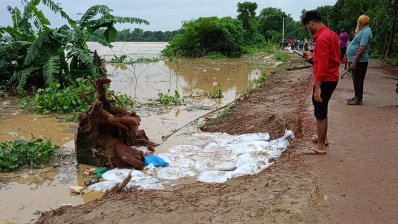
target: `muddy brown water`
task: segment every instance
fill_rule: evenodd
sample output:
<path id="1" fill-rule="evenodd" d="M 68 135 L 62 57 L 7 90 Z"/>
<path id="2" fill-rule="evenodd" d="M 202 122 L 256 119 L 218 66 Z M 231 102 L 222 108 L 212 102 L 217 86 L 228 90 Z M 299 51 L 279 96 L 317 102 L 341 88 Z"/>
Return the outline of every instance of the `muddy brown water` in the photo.
<path id="1" fill-rule="evenodd" d="M 219 60 L 197 59 L 179 59 L 172 61 L 162 59 L 153 63 L 128 65 L 124 64 L 107 64 L 107 69 L 112 80 L 111 89 L 128 95 L 134 98 L 138 104 L 135 109 L 142 116 L 141 126 L 151 139 L 162 144 L 157 148 L 157 152 L 164 152 L 173 145 L 188 143 L 190 134 L 199 130 L 196 124 L 189 125 L 177 132 L 166 141 L 162 142 L 162 137 L 169 134 L 199 117 L 236 99 L 254 86 L 254 82 L 265 69 L 254 66 L 246 59 L 227 59 Z M 70 158 L 59 162 L 53 166 L 36 169 L 26 169 L 9 173 L 0 173 L 0 222 L 29 223 L 38 217 L 41 211 L 53 209 L 66 204 L 77 205 L 98 198 L 100 194 L 92 193 L 81 196 L 70 193 L 69 186 L 80 185 L 87 179 L 82 173 L 87 166 L 77 165 L 73 157 L 73 142 L 77 124 L 72 122 L 64 122 L 62 116 L 38 115 L 26 112 L 18 108 L 18 104 L 14 98 L 0 99 L 0 141 L 11 140 L 22 137 L 29 139 L 33 136 L 51 138 L 55 144 L 62 145 Z M 119 56 L 125 54 L 129 57 L 135 59 L 140 57 L 151 58 L 161 58 L 161 51 L 167 43 L 115 43 L 113 50 L 90 42 L 89 47 L 97 50 L 99 54 L 109 60 L 115 55 Z M 183 105 L 166 107 L 154 104 L 160 92 L 173 94 L 176 89 L 183 97 Z M 223 94 L 223 99 L 212 99 L 208 96 L 218 87 Z"/>

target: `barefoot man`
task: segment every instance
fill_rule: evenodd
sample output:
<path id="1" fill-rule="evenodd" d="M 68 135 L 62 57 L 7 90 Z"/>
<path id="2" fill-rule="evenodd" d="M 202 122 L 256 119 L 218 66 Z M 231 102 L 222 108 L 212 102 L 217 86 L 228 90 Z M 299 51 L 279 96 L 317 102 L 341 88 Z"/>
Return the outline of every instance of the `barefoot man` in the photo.
<path id="1" fill-rule="evenodd" d="M 314 114 L 316 119 L 317 131 L 317 138 L 315 138 L 317 145 L 315 148 L 307 150 L 305 154 L 326 154 L 326 148 L 325 150 L 328 122 L 328 104 L 333 92 L 337 85 L 339 78 L 340 55 L 339 52 L 339 39 L 336 33 L 330 30 L 327 26 L 322 23 L 322 19 L 320 13 L 314 10 L 307 11 L 301 21 L 314 36 L 314 52 L 305 52 L 305 56 L 308 61 L 313 64 L 314 83 L 312 100 L 314 108 Z"/>

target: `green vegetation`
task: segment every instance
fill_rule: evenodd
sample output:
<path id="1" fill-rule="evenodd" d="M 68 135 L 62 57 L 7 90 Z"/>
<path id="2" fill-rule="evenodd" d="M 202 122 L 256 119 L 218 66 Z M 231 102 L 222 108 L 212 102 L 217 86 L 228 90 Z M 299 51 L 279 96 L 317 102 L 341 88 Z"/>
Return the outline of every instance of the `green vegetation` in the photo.
<path id="1" fill-rule="evenodd" d="M 43 139 L 37 138 L 29 141 L 22 139 L 11 141 L 5 141 L 0 143 L 0 171 L 11 171 L 16 169 L 21 166 L 37 167 L 37 166 L 48 163 L 59 147 L 52 144 L 51 140 L 47 139 Z"/>
<path id="2" fill-rule="evenodd" d="M 216 99 L 220 99 L 224 97 L 221 89 L 219 85 L 217 87 L 213 89 L 212 93 L 210 93 L 210 98 Z"/>
<path id="3" fill-rule="evenodd" d="M 266 79 L 267 79 L 265 74 L 263 73 L 254 81 L 256 86 L 260 86 L 266 83 Z"/>
<path id="4" fill-rule="evenodd" d="M 168 93 L 161 93 L 163 92 L 158 93 L 158 100 L 161 104 L 166 105 L 171 105 L 173 104 L 177 106 L 182 104 L 182 99 L 180 94 L 176 89 L 173 96 L 169 94 L 170 90 L 169 89 Z"/>
<path id="5" fill-rule="evenodd" d="M 229 105 L 220 111 L 218 112 L 218 116 L 220 117 L 224 117 L 228 116 L 232 114 L 234 107 L 235 109 L 236 104 L 234 103 L 233 103 Z"/>
<path id="6" fill-rule="evenodd" d="M 219 18 L 215 17 L 202 17 L 198 19 L 184 23 L 181 34 L 175 35 L 163 52 L 168 57 L 176 57 L 180 56 L 195 57 L 202 57 L 211 52 L 217 52 L 227 57 L 239 57 L 243 54 L 241 46 L 244 42 L 244 36 L 242 24 L 241 22 L 230 17 Z"/>
<path id="7" fill-rule="evenodd" d="M 154 58 L 147 58 L 141 57 L 136 59 L 128 58 L 127 55 L 122 55 L 118 57 L 119 56 L 114 55 L 114 57 L 109 61 L 110 63 L 121 64 L 145 64 L 158 62 L 161 59 L 157 58 L 153 57 Z"/>
<path id="8" fill-rule="evenodd" d="M 280 62 L 284 62 L 288 61 L 290 57 L 288 53 L 284 52 L 279 52 L 274 55 L 275 60 Z"/>
<path id="9" fill-rule="evenodd" d="M 51 112 L 74 113 L 79 113 L 88 110 L 95 99 L 95 88 L 88 80 L 79 78 L 76 81 L 73 86 L 62 88 L 59 83 L 50 83 L 48 87 L 44 89 L 38 89 L 36 94 L 33 98 L 27 97 L 20 101 L 23 107 L 31 109 L 40 114 L 47 114 Z M 134 101 L 130 97 L 125 94 L 116 94 L 112 91 L 107 91 L 107 98 L 116 98 L 116 104 L 125 107 L 134 106 Z"/>
<path id="10" fill-rule="evenodd" d="M 183 56 L 190 57 L 201 57 L 205 56 L 211 59 L 218 59 L 220 55 L 227 57 L 239 57 L 243 54 L 270 53 L 275 53 L 276 49 L 276 43 L 280 43 L 282 40 L 281 30 L 283 18 L 285 18 L 286 32 L 286 36 L 307 37 L 309 36 L 308 32 L 299 21 L 294 21 L 290 15 L 287 15 L 279 9 L 275 8 L 266 8 L 261 11 L 260 15 L 256 16 L 257 3 L 251 2 L 237 3 L 237 18 L 226 17 L 222 18 L 212 17 L 204 17 L 184 23 L 180 33 L 174 36 L 169 42 L 169 44 L 163 52 L 164 55 L 170 58 Z"/>
<path id="11" fill-rule="evenodd" d="M 144 31 L 144 30 L 140 28 L 136 28 L 132 30 L 128 29 L 124 29 L 120 31 L 119 31 L 117 36 L 116 41 L 129 42 L 167 42 L 171 40 L 173 36 L 179 33 L 180 31 Z M 97 30 L 95 33 L 100 36 L 104 34 L 104 30 Z M 91 41 L 96 41 L 94 40 L 88 39 Z"/>
<path id="12" fill-rule="evenodd" d="M 370 51 L 372 56 L 382 58 L 389 62 L 394 62 L 394 58 L 398 58 L 398 42 L 396 36 L 398 28 L 398 1 L 384 0 L 358 0 L 354 1 L 342 0 L 337 0 L 335 5 L 324 6 L 316 8 L 318 9 L 324 18 L 326 24 L 334 31 L 339 32 L 342 28 L 349 32 L 353 31 L 355 29 L 358 17 L 363 14 L 370 16 L 370 25 L 373 35 L 373 39 Z M 304 9 L 302 13 L 306 13 Z"/>
<path id="13" fill-rule="evenodd" d="M 223 59 L 227 58 L 224 55 L 218 52 L 210 52 L 206 54 L 205 57 L 205 58 L 213 60 Z"/>
<path id="14" fill-rule="evenodd" d="M 113 16 L 111 9 L 104 5 L 96 5 L 91 7 L 84 13 L 80 19 L 76 21 L 71 19 L 63 10 L 60 6 L 51 0 L 25 0 L 23 12 L 17 8 L 8 7 L 8 10 L 12 17 L 13 25 L 5 27 L 0 27 L 0 39 L 7 40 L 0 44 L 0 83 L 7 80 L 7 86 L 16 88 L 20 94 L 23 90 L 46 87 L 53 82 L 59 83 L 63 87 L 71 86 L 76 78 L 83 78 L 90 77 L 94 79 L 107 74 L 103 62 L 96 53 L 89 50 L 86 43 L 89 39 L 97 42 L 105 46 L 112 47 L 111 42 L 115 41 L 118 33 L 114 27 L 115 23 L 129 23 L 148 24 L 148 21 L 137 18 Z M 56 29 L 50 27 L 51 23 L 40 9 L 44 6 L 47 7 L 52 11 L 61 15 L 68 23 Z M 101 37 L 94 32 L 102 28 L 104 31 Z"/>
<path id="15" fill-rule="evenodd" d="M 110 63 L 125 63 L 127 58 L 127 55 L 122 55 L 118 57 L 119 56 L 114 55 L 114 56 L 110 61 Z"/>
<path id="16" fill-rule="evenodd" d="M 393 57 L 395 58 L 391 58 L 387 59 L 387 63 L 395 66 L 398 66 L 398 57 Z"/>

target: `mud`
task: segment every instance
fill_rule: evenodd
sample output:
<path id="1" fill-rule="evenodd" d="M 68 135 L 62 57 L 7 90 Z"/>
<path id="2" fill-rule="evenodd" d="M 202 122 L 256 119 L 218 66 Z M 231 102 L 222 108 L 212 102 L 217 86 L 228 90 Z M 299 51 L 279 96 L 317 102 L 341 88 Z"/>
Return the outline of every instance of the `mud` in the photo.
<path id="1" fill-rule="evenodd" d="M 234 100 L 253 87 L 255 79 L 263 72 L 270 72 L 266 65 L 270 61 L 261 56 L 257 58 L 245 58 L 237 60 L 191 60 L 181 59 L 174 61 L 160 61 L 155 63 L 131 65 L 116 65 L 108 64 L 107 69 L 111 72 L 112 84 L 111 88 L 119 92 L 123 92 L 136 98 L 137 104 L 136 108 L 142 119 L 141 127 L 150 133 L 151 140 L 162 144 L 156 148 L 157 152 L 164 152 L 173 145 L 189 142 L 189 135 L 199 131 L 199 123 L 189 123 L 199 117 Z M 83 170 L 77 166 L 73 156 L 52 164 L 55 166 L 36 170 L 24 170 L 0 175 L 0 205 L 0 222 L 13 221 L 17 223 L 27 223 L 36 218 L 44 211 L 56 208 L 64 204 L 78 205 L 101 197 L 101 195 L 93 194 L 86 194 L 81 197 L 69 193 L 68 186 L 83 184 L 87 177 L 82 174 Z M 74 147 L 73 139 L 77 128 L 77 123 L 63 121 L 66 115 L 35 115 L 20 109 L 15 98 L 0 98 L 0 141 L 18 138 L 44 137 L 51 138 L 55 144 L 63 145 L 67 142 L 66 149 L 73 153 Z M 104 54 L 109 59 L 115 55 L 126 54 L 133 58 L 140 57 L 160 57 L 160 51 L 165 44 L 133 44 L 133 46 L 127 46 L 123 43 L 120 47 L 116 47 L 110 51 L 98 46 L 100 54 Z M 166 92 L 175 89 L 180 91 L 184 97 L 184 104 L 179 107 L 164 107 L 157 105 L 147 105 L 148 101 L 154 102 L 158 92 Z M 217 86 L 223 91 L 224 99 L 209 99 L 208 96 Z M 161 137 L 168 135 L 186 124 L 188 125 L 165 141 Z M 192 183 L 192 180 L 184 180 L 179 183 Z M 22 195 L 14 201 L 12 195 Z"/>
<path id="2" fill-rule="evenodd" d="M 293 126 L 298 136 L 285 154 L 269 169 L 259 174 L 230 180 L 223 184 L 212 185 L 199 183 L 176 187 L 168 191 L 128 192 L 109 198 L 75 207 L 67 206 L 45 214 L 38 223 L 185 223 L 189 222 L 196 223 L 395 223 L 398 217 L 398 195 L 396 186 L 398 181 L 395 175 L 398 171 L 396 164 L 397 128 L 398 97 L 395 92 L 395 84 L 398 74 L 389 72 L 378 65 L 371 63 L 365 83 L 365 98 L 363 106 L 345 106 L 345 99 L 353 95 L 351 79 L 341 80 L 331 101 L 329 135 L 330 145 L 326 156 L 307 156 L 299 153 L 311 146 L 310 137 L 314 132 L 314 121 L 310 104 L 311 94 L 310 69 L 298 70 L 271 77 L 267 84 L 239 103 L 230 117 L 209 121 L 206 126 L 206 130 L 221 130 L 231 133 L 253 132 L 266 128 L 272 133 L 278 133 L 286 126 Z"/>
<path id="3" fill-rule="evenodd" d="M 309 223 L 318 223 L 328 218 L 325 214 L 325 204 L 328 199 L 317 189 L 318 183 L 316 178 L 303 170 L 302 156 L 296 151 L 305 144 L 302 140 L 302 117 L 307 111 L 308 104 L 307 100 L 310 89 L 310 69 L 305 69 L 291 72 L 285 72 L 271 75 L 266 84 L 238 103 L 232 115 L 228 118 L 221 118 L 207 122 L 204 129 L 214 131 L 222 131 L 230 133 L 245 133 L 263 131 L 268 131 L 274 136 L 280 134 L 284 128 L 289 127 L 294 129 L 298 136 L 285 154 L 271 168 L 256 175 L 229 180 L 224 184 L 204 184 L 196 183 L 185 185 L 178 185 L 166 191 L 138 191 L 128 192 L 115 196 L 76 207 L 66 206 L 45 214 L 38 223 L 124 223 L 128 222 L 139 223 L 184 223 L 188 221 L 194 223 Z"/>

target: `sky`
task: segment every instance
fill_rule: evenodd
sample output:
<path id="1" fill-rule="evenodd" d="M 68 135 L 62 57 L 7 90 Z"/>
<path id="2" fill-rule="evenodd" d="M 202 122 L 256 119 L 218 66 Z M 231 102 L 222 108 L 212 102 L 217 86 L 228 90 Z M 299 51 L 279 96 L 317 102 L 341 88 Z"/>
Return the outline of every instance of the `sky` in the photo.
<path id="1" fill-rule="evenodd" d="M 236 6 L 238 2 L 244 2 L 244 0 L 53 0 L 61 4 L 63 8 L 74 20 L 80 17 L 78 14 L 86 11 L 91 6 L 97 4 L 103 4 L 113 9 L 113 14 L 117 16 L 123 16 L 136 17 L 148 20 L 150 25 L 141 26 L 134 24 L 130 24 L 117 27 L 118 28 L 128 28 L 133 29 L 138 27 L 143 29 L 152 31 L 156 30 L 167 31 L 176 30 L 181 27 L 182 22 L 200 17 L 211 16 L 216 16 L 220 17 L 227 16 L 237 17 Z M 294 20 L 299 20 L 302 9 L 311 10 L 319 6 L 330 5 L 334 5 L 337 0 L 264 0 L 260 1 L 246 0 L 252 2 L 257 2 L 258 6 L 257 12 L 264 8 L 269 7 L 279 8 L 283 11 L 292 16 Z M 21 6 L 21 0 L 0 0 L 0 26 L 11 25 L 11 19 L 10 15 L 6 9 L 8 5 L 13 6 Z M 57 27 L 66 23 L 62 19 L 59 15 L 55 15 L 46 8 L 43 8 L 44 14 L 52 21 L 52 26 Z"/>

